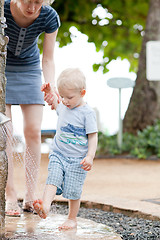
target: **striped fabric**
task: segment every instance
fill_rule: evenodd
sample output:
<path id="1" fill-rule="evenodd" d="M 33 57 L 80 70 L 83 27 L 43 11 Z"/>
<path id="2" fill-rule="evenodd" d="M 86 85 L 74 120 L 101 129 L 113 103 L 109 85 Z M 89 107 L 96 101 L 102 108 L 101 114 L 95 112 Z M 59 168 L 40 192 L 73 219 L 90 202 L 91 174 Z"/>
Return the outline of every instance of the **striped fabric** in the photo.
<path id="1" fill-rule="evenodd" d="M 19 66 L 21 66 L 38 65 L 40 61 L 39 52 L 39 50 L 37 44 L 38 38 L 40 34 L 44 32 L 49 33 L 51 33 L 55 31 L 59 28 L 60 24 L 59 16 L 58 15 L 56 11 L 50 6 L 42 6 L 41 11 L 39 16 L 30 26 L 26 28 L 22 28 L 17 25 L 14 20 L 11 13 L 10 8 L 10 0 L 5 0 L 5 3 L 4 8 L 7 27 L 5 30 L 5 34 L 9 37 L 9 42 L 7 46 L 7 60 L 6 65 Z"/>

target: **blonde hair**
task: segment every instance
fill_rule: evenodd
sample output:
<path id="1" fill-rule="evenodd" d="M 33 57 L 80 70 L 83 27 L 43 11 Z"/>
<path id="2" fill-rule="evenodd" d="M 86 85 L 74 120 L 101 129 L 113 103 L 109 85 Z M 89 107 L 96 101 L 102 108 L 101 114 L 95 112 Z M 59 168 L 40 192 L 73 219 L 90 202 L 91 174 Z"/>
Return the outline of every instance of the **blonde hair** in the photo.
<path id="1" fill-rule="evenodd" d="M 67 68 L 61 73 L 57 80 L 57 87 L 58 89 L 63 88 L 79 90 L 86 89 L 86 79 L 84 75 L 80 69 L 76 68 Z"/>
<path id="2" fill-rule="evenodd" d="M 43 5 L 51 5 L 54 1 L 55 0 L 43 0 Z M 15 3 L 19 5 L 17 6 L 20 6 L 20 0 L 11 0 Z M 30 0 L 25 0 L 26 2 Z"/>
<path id="3" fill-rule="evenodd" d="M 43 5 L 51 5 L 54 1 L 55 0 L 43 0 Z"/>

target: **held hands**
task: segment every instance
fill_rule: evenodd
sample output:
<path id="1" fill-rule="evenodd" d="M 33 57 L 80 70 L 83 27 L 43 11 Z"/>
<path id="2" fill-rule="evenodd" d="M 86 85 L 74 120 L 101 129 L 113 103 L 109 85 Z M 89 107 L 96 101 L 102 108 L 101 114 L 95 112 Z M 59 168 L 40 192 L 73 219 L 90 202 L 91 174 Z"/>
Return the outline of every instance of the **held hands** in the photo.
<path id="1" fill-rule="evenodd" d="M 52 89 L 50 83 L 44 83 L 41 87 L 41 91 L 45 93 L 45 94 L 53 92 L 52 91 Z"/>
<path id="2" fill-rule="evenodd" d="M 53 90 L 52 88 L 50 84 L 51 83 L 44 83 L 41 88 L 41 91 L 44 92 L 44 100 L 48 103 L 49 107 L 50 105 L 52 110 L 55 109 L 56 109 L 58 103 L 59 105 L 60 101 L 60 97 L 55 88 Z"/>
<path id="3" fill-rule="evenodd" d="M 86 171 L 90 171 L 93 165 L 93 158 L 91 156 L 87 156 L 79 163 L 83 166 L 81 168 L 85 170 Z"/>

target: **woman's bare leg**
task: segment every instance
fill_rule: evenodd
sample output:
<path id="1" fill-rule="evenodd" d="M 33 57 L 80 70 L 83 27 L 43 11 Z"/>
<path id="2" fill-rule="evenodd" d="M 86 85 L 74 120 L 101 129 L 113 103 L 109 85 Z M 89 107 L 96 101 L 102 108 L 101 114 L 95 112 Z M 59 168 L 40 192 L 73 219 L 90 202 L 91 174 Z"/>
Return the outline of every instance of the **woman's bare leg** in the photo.
<path id="1" fill-rule="evenodd" d="M 17 195 L 15 189 L 13 175 L 13 168 L 14 170 L 13 161 L 13 131 L 12 124 L 13 123 L 9 122 L 7 124 L 7 144 L 6 151 L 8 159 L 8 176 L 6 188 L 6 202 L 9 203 L 13 203 L 13 204 L 17 202 Z M 11 114 L 11 105 L 6 105 L 6 116 L 12 119 Z M 6 211 L 8 210 L 7 208 Z"/>
<path id="2" fill-rule="evenodd" d="M 23 115 L 24 127 L 25 147 L 24 159 L 25 165 L 25 171 L 26 191 L 24 203 L 28 203 L 32 204 L 35 198 L 36 200 L 35 194 L 37 183 L 39 169 L 40 165 L 41 153 L 41 127 L 43 112 L 43 105 L 21 105 L 21 107 Z"/>

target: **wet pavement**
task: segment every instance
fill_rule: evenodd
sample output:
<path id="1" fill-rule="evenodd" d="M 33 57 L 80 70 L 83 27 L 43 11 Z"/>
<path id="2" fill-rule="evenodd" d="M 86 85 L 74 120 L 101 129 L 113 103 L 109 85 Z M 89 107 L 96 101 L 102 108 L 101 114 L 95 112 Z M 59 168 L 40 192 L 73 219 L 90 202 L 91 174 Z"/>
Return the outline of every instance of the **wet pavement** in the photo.
<path id="1" fill-rule="evenodd" d="M 91 208 L 99 208 L 108 211 L 123 213 L 130 216 L 136 216 L 151 219 L 160 219 L 160 160 L 147 160 L 125 159 L 114 159 L 95 159 L 93 169 L 88 174 L 84 186 L 81 201 L 83 206 Z M 54 240 L 63 239 L 68 240 L 91 239 L 101 240 L 99 239 L 116 240 L 121 240 L 120 236 L 115 233 L 113 229 L 105 225 L 94 222 L 86 219 L 78 218 L 78 226 L 77 231 L 71 231 L 59 232 L 58 227 L 64 220 L 65 216 L 51 213 L 47 219 L 43 220 L 36 215 L 25 213 L 19 218 L 14 217 L 12 218 L 6 217 L 6 228 L 7 236 L 11 237 L 11 239 L 31 240 L 41 239 Z M 19 157 L 15 158 L 14 169 L 14 178 L 19 200 L 23 200 L 24 194 L 24 173 L 23 164 Z M 41 198 L 47 177 L 48 155 L 42 155 L 40 171 L 40 175 L 37 188 L 36 198 Z M 62 196 L 56 196 L 55 201 L 61 202 L 66 201 Z"/>
<path id="2" fill-rule="evenodd" d="M 50 213 L 46 219 L 42 219 L 37 215 L 28 213 L 24 213 L 21 217 L 6 217 L 6 237 L 11 239 L 32 240 L 40 239 L 47 240 L 51 240 L 49 239 L 56 240 L 87 240 L 85 239 L 94 240 L 121 240 L 121 237 L 113 231 L 113 229 L 103 224 L 99 224 L 92 221 L 81 218 L 78 218 L 78 225 L 77 229 L 64 231 L 59 231 L 58 226 L 62 224 L 65 220 L 66 216 Z"/>

